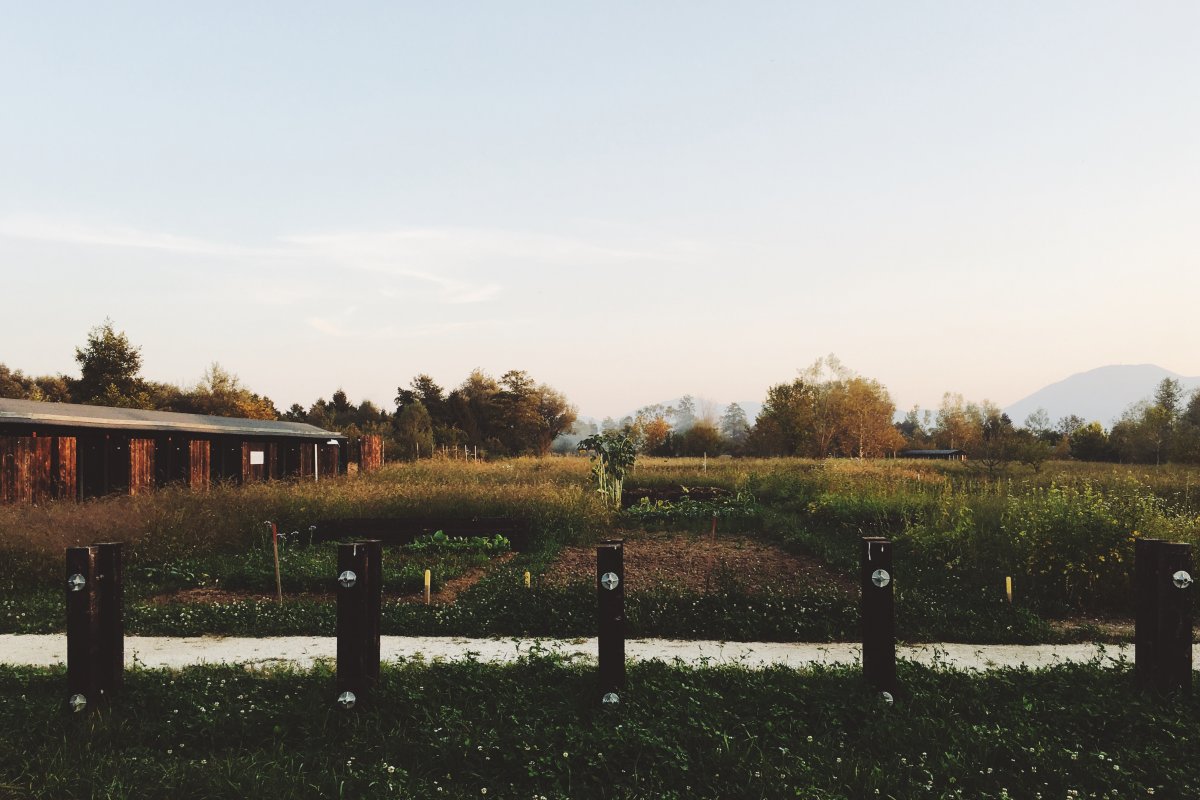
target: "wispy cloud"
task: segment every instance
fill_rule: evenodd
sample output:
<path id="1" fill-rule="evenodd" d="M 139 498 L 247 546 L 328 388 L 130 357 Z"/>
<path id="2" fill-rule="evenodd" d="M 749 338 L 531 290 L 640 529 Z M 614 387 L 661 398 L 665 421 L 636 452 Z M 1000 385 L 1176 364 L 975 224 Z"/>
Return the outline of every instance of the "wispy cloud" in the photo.
<path id="1" fill-rule="evenodd" d="M 290 252 L 277 248 L 244 246 L 166 233 L 151 232 L 131 227 L 115 226 L 102 226 L 23 215 L 0 218 L 0 237 L 79 245 L 156 250 L 188 255 L 199 255 L 242 258 L 288 257 Z"/>
<path id="2" fill-rule="evenodd" d="M 651 249 L 623 248 L 570 237 L 517 231 L 453 227 L 312 233 L 284 236 L 264 245 L 251 245 L 145 230 L 134 227 L 94 224 L 29 215 L 0 217 L 0 237 L 88 247 L 127 248 L 210 258 L 236 268 L 271 266 L 288 270 L 288 279 L 257 291 L 250 285 L 248 291 L 270 305 L 291 305 L 314 302 L 356 282 L 338 271 L 350 270 L 372 277 L 361 282 L 375 299 L 458 305 L 487 303 L 504 290 L 496 276 L 523 269 L 594 268 L 684 261 L 686 251 L 674 246 Z M 308 324 L 328 335 L 360 335 L 321 316 L 312 316 Z M 254 273 L 247 271 L 245 277 L 252 280 Z"/>

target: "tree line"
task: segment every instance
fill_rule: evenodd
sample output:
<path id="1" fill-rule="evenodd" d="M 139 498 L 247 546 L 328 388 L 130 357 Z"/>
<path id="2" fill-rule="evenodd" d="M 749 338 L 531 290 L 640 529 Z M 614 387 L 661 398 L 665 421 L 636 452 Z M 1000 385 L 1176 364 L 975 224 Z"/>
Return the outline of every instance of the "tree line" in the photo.
<path id="1" fill-rule="evenodd" d="M 0 397 L 248 418 L 302 421 L 355 438 L 364 434 L 382 435 L 390 458 L 416 458 L 444 448 L 468 448 L 483 455 L 547 454 L 557 436 L 571 428 L 578 414 L 561 393 L 520 370 L 508 371 L 498 380 L 476 369 L 460 385 L 447 391 L 425 374 L 416 376 L 408 387 L 398 387 L 394 413 L 377 407 L 367 399 L 355 405 L 341 388 L 307 406 L 294 404 L 282 414 L 269 397 L 252 392 L 232 373 L 213 362 L 196 385 L 184 387 L 143 378 L 141 351 L 109 319 L 89 331 L 85 344 L 74 351 L 80 376 L 29 376 L 0 364 Z"/>
<path id="2" fill-rule="evenodd" d="M 235 375 L 214 362 L 195 385 L 183 387 L 142 378 L 140 350 L 108 320 L 88 332 L 86 343 L 75 350 L 80 376 L 27 376 L 0 363 L 0 397 L 152 409 L 223 416 L 301 421 L 351 436 L 382 435 L 389 458 L 411 459 L 441 452 L 467 452 L 490 456 L 573 452 L 580 440 L 601 432 L 625 435 L 640 453 L 663 456 L 735 455 L 880 458 L 916 449 L 960 450 L 993 472 L 1017 461 L 1038 468 L 1049 458 L 1136 463 L 1200 463 L 1200 390 L 1187 395 L 1178 380 L 1164 379 L 1145 400 L 1130 407 L 1110 429 L 1072 414 L 1052 422 L 1040 408 L 1018 425 L 994 404 L 968 402 L 960 394 L 946 393 L 937 410 L 910 409 L 901 419 L 885 386 L 848 368 L 832 355 L 817 360 L 794 379 L 768 387 L 762 410 L 752 422 L 737 403 L 721 409 L 707 401 L 686 395 L 675 405 L 651 404 L 620 420 L 606 418 L 600 425 L 582 420 L 562 393 L 517 369 L 496 377 L 475 369 L 457 386 L 446 389 L 424 373 L 397 389 L 394 412 L 365 400 L 355 405 L 341 388 L 306 407 L 298 403 L 281 413 L 270 399 L 245 388 Z"/>

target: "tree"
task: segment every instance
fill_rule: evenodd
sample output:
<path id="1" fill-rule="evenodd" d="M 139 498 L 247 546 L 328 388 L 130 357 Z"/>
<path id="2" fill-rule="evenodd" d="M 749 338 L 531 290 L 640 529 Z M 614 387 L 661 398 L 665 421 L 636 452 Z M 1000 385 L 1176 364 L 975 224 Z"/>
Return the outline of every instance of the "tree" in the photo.
<path id="1" fill-rule="evenodd" d="M 689 395 L 684 395 L 680 400 L 678 407 L 673 409 L 674 424 L 672 429 L 677 433 L 683 433 L 695 423 L 697 418 L 696 413 L 696 403 L 693 397 Z"/>
<path id="2" fill-rule="evenodd" d="M 813 389 L 800 377 L 790 382 L 768 387 L 767 395 L 750 437 L 750 444 L 755 453 L 762 455 L 809 455 L 812 449 L 813 433 Z"/>
<path id="3" fill-rule="evenodd" d="M 731 403 L 726 409 L 720 420 L 720 432 L 731 448 L 736 451 L 744 447 L 750 432 L 750 426 L 744 410 L 736 403 Z"/>
<path id="4" fill-rule="evenodd" d="M 1098 421 L 1076 427 L 1069 437 L 1070 447 L 1070 453 L 1073 458 L 1083 461 L 1105 461 L 1111 458 L 1111 453 L 1108 435 Z"/>
<path id="5" fill-rule="evenodd" d="M 115 330 L 111 318 L 89 331 L 86 346 L 75 349 L 75 359 L 80 366 L 81 377 L 71 383 L 72 398 L 77 402 L 100 405 L 145 408 L 150 407 L 150 399 L 140 373 L 142 362 L 140 348 L 133 346 L 126 334 Z"/>
<path id="6" fill-rule="evenodd" d="M 967 403 L 962 395 L 946 392 L 943 397 L 942 403 L 937 413 L 937 423 L 934 435 L 937 442 L 941 447 L 949 449 L 961 449 L 968 452 L 975 451 L 982 437 L 984 414 L 980 407 L 973 403 Z"/>
<path id="7" fill-rule="evenodd" d="M 433 454 L 434 443 L 433 422 L 428 410 L 420 400 L 415 400 L 403 406 L 394 419 L 395 438 L 401 457 L 407 459 L 419 457 L 422 453 L 428 456 Z"/>
<path id="8" fill-rule="evenodd" d="M 893 452 L 903 446 L 905 440 L 892 423 L 896 409 L 886 389 L 878 381 L 855 376 L 845 381 L 839 394 L 842 407 L 837 416 L 840 420 L 839 443 L 839 452 L 844 455 L 851 455 L 861 458 L 877 458 Z"/>
<path id="9" fill-rule="evenodd" d="M 50 402 L 71 402 L 70 392 L 67 380 L 64 376 L 46 376 L 30 377 L 23 374 L 21 370 L 11 370 L 0 362 L 0 398 L 32 400 Z"/>
<path id="10" fill-rule="evenodd" d="M 240 383 L 238 376 L 222 367 L 219 363 L 213 362 L 205 372 L 200 382 L 190 390 L 178 393 L 177 398 L 169 401 L 173 410 L 216 416 L 271 420 L 280 418 L 278 412 L 270 399 L 252 392 Z"/>
<path id="11" fill-rule="evenodd" d="M 722 438 L 717 428 L 710 422 L 703 420 L 698 420 L 686 431 L 678 436 L 677 450 L 680 455 L 689 456 L 699 456 L 709 454 L 716 455 L 722 450 Z"/>
<path id="12" fill-rule="evenodd" d="M 993 477 L 1005 471 L 1008 465 L 1018 454 L 1018 440 L 1010 418 L 1005 414 L 994 408 L 990 409 L 982 426 L 980 444 L 976 456 Z"/>

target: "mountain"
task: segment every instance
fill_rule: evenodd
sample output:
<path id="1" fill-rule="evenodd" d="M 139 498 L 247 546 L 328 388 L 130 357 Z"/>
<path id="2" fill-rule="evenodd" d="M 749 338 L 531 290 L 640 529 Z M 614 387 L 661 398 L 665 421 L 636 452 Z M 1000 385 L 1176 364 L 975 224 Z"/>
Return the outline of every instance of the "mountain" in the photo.
<path id="1" fill-rule="evenodd" d="M 1129 405 L 1152 397 L 1159 383 L 1165 378 L 1175 378 L 1184 386 L 1186 398 L 1193 389 L 1200 388 L 1200 377 L 1185 377 L 1154 364 L 1135 365 L 1111 365 L 1076 374 L 1045 387 L 1003 409 L 1016 425 L 1020 425 L 1030 413 L 1044 407 L 1052 423 L 1065 416 L 1075 414 L 1089 421 L 1098 421 L 1109 428 Z"/>

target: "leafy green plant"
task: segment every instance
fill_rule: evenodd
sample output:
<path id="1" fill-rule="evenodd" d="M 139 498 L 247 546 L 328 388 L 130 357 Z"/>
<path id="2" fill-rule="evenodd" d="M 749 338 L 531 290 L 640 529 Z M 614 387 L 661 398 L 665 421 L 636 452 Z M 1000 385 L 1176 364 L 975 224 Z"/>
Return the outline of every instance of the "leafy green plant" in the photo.
<path id="1" fill-rule="evenodd" d="M 636 444 L 626 435 L 611 431 L 607 431 L 584 438 L 579 442 L 578 450 L 591 452 L 593 465 L 592 470 L 598 485 L 598 491 L 605 501 L 606 505 L 620 509 L 625 477 L 634 466 L 637 456 Z"/>

